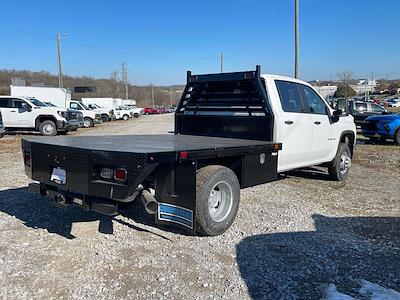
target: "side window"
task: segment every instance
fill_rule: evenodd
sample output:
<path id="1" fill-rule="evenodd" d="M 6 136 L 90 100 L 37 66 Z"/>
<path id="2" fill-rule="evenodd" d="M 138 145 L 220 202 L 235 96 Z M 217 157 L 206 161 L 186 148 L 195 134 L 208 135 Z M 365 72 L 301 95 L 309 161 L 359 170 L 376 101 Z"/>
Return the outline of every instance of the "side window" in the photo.
<path id="1" fill-rule="evenodd" d="M 311 88 L 307 86 L 302 84 L 298 84 L 300 90 L 303 96 L 303 98 L 305 102 L 306 107 L 307 107 L 309 112 L 315 114 L 327 114 L 327 111 L 325 103 L 323 101 L 315 91 Z"/>
<path id="2" fill-rule="evenodd" d="M 375 104 L 371 104 L 371 108 L 372 112 L 381 112 L 381 113 L 385 112 L 385 109 L 380 106 Z"/>
<path id="3" fill-rule="evenodd" d="M 11 103 L 9 99 L 5 98 L 0 98 L 0 108 L 11 108 L 11 104 L 10 106 Z"/>
<path id="4" fill-rule="evenodd" d="M 71 104 L 70 102 L 70 108 L 77 110 L 81 110 L 81 107 L 76 103 L 72 102 Z"/>
<path id="5" fill-rule="evenodd" d="M 24 101 L 20 99 L 12 99 L 12 108 L 22 109 L 23 107 L 22 108 Z"/>
<path id="6" fill-rule="evenodd" d="M 302 101 L 300 93 L 296 83 L 288 82 L 287 81 L 275 80 L 276 84 L 279 94 L 282 107 L 282 109 L 286 112 L 304 112 L 303 104 Z"/>
<path id="7" fill-rule="evenodd" d="M 367 103 L 355 103 L 355 108 L 358 112 L 362 112 L 367 111 Z"/>

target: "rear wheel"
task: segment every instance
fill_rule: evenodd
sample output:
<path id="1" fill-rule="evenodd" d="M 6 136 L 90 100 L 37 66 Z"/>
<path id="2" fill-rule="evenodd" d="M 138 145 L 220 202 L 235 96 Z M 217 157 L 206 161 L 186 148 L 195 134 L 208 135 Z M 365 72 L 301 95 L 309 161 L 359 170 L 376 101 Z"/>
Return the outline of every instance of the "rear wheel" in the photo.
<path id="1" fill-rule="evenodd" d="M 330 176 L 332 180 L 341 181 L 346 179 L 348 175 L 350 167 L 351 167 L 351 158 L 352 160 L 350 148 L 347 143 L 340 143 L 338 149 L 337 153 L 335 158 L 331 163 L 328 170 Z"/>
<path id="2" fill-rule="evenodd" d="M 57 128 L 54 122 L 50 120 L 46 120 L 41 123 L 39 127 L 39 130 L 43 136 L 55 136 L 57 133 Z"/>
<path id="3" fill-rule="evenodd" d="M 394 137 L 394 141 L 395 145 L 396 145 L 400 146 L 400 128 L 398 129 L 397 130 Z"/>
<path id="4" fill-rule="evenodd" d="M 138 113 L 134 113 L 134 118 L 138 118 L 139 116 L 139 114 Z"/>
<path id="5" fill-rule="evenodd" d="M 196 176 L 196 222 L 198 231 L 206 235 L 213 236 L 221 234 L 229 228 L 235 219 L 239 207 L 240 197 L 240 187 L 239 182 L 234 172 L 228 168 L 217 165 L 210 165 L 199 170 Z"/>
<path id="6" fill-rule="evenodd" d="M 84 127 L 87 128 L 92 127 L 94 126 L 93 122 L 91 118 L 84 118 Z"/>

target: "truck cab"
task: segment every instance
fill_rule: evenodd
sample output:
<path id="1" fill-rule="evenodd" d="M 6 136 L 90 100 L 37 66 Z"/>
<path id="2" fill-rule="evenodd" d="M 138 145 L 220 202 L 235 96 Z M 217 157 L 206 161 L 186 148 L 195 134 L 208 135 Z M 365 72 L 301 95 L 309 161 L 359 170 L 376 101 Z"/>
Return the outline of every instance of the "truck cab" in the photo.
<path id="1" fill-rule="evenodd" d="M 58 133 L 65 133 L 79 126 L 79 121 L 74 114 L 68 112 L 66 109 L 57 107 L 50 107 L 36 98 L 27 97 L 5 96 L 0 96 L 0 110 L 2 114 L 4 126 L 8 130 L 35 130 L 40 131 L 42 135 L 49 136 L 55 135 Z"/>
<path id="2" fill-rule="evenodd" d="M 331 175 L 340 180 L 346 176 L 350 166 L 356 140 L 356 129 L 353 117 L 345 111 L 333 110 L 311 85 L 306 82 L 292 78 L 268 74 L 260 74 L 260 68 L 258 65 L 256 71 L 193 76 L 188 73 L 188 82 L 184 91 L 183 97 L 176 111 L 176 123 L 175 134 L 214 136 L 271 141 L 283 144 L 278 160 L 278 172 L 282 172 L 315 165 L 328 165 Z"/>
<path id="3" fill-rule="evenodd" d="M 87 127 L 92 127 L 96 124 L 101 124 L 102 120 L 101 114 L 94 111 L 89 108 L 83 103 L 77 100 L 71 100 L 68 105 L 70 109 L 77 110 L 83 113 L 83 121 L 84 127 L 89 128 Z"/>

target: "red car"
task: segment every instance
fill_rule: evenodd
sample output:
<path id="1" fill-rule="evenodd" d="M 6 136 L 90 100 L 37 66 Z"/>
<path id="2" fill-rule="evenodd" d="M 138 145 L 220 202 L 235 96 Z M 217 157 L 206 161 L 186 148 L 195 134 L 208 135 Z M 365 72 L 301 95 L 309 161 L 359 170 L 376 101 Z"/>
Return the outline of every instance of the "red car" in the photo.
<path id="1" fill-rule="evenodd" d="M 152 108 L 148 107 L 150 108 L 144 108 L 144 114 L 148 115 L 149 114 L 156 114 L 158 113 L 156 109 Z"/>

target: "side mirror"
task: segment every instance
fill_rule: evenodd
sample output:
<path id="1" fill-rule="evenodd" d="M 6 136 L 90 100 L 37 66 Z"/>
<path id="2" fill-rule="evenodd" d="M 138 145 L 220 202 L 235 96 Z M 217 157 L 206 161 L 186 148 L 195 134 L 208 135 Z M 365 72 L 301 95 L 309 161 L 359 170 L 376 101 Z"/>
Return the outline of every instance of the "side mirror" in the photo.
<path id="1" fill-rule="evenodd" d="M 24 102 L 25 103 L 22 103 L 21 107 L 23 111 L 28 111 L 29 113 L 32 109 L 31 106 Z"/>
<path id="2" fill-rule="evenodd" d="M 334 116 L 340 116 L 349 114 L 349 103 L 347 99 L 339 99 L 336 106 L 336 111 L 334 112 Z"/>

